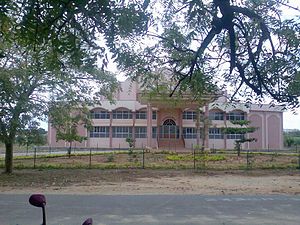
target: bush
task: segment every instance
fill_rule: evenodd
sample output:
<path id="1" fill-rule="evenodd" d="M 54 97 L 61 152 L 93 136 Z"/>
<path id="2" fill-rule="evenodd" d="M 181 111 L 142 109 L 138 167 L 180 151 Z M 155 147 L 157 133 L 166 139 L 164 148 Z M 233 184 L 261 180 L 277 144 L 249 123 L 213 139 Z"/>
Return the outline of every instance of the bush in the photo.
<path id="1" fill-rule="evenodd" d="M 115 154 L 111 153 L 107 155 L 107 162 L 113 162 L 115 160 L 114 155 Z"/>
<path id="2" fill-rule="evenodd" d="M 195 160 L 198 161 L 219 161 L 226 160 L 226 157 L 223 155 L 204 155 L 198 156 L 199 155 L 195 156 Z M 192 161 L 194 160 L 194 156 L 190 154 L 188 155 L 170 155 L 166 156 L 166 159 L 172 161 Z"/>

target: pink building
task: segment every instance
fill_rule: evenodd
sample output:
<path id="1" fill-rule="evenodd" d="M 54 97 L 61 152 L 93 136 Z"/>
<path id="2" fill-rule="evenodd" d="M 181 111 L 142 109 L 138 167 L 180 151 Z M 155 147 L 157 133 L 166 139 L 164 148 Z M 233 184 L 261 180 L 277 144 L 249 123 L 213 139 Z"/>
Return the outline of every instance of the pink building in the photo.
<path id="1" fill-rule="evenodd" d="M 81 143 L 76 143 L 77 147 L 120 148 L 128 148 L 127 137 L 132 137 L 135 141 L 135 147 L 139 148 L 145 146 L 153 148 L 158 148 L 176 150 L 190 149 L 196 145 L 217 149 L 234 149 L 235 140 L 240 138 L 241 134 L 222 134 L 222 128 L 237 126 L 231 123 L 231 121 L 238 120 L 247 120 L 251 121 L 250 126 L 257 128 L 255 132 L 247 135 L 250 137 L 256 138 L 257 142 L 245 143 L 243 149 L 283 149 L 283 111 L 278 107 L 271 107 L 268 105 L 249 105 L 228 103 L 223 96 L 213 102 L 201 107 L 187 97 L 178 102 L 174 103 L 141 97 L 140 89 L 138 85 L 127 80 L 121 83 L 121 90 L 117 94 L 115 104 L 111 104 L 108 100 L 103 100 L 102 105 L 91 108 L 91 115 L 93 123 L 93 128 L 89 131 L 83 127 L 78 127 L 78 132 L 89 139 Z M 68 146 L 68 144 L 62 141 L 56 142 L 56 132 L 49 123 L 48 141 L 50 146 Z"/>

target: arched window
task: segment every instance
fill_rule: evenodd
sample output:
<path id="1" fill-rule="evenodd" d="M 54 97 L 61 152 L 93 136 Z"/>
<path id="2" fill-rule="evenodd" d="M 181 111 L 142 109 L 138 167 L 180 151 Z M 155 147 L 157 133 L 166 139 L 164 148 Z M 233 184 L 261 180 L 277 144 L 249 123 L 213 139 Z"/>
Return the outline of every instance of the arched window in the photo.
<path id="1" fill-rule="evenodd" d="M 209 111 L 209 119 L 212 120 L 224 120 L 224 112 L 223 112 L 219 110 L 213 110 Z"/>
<path id="2" fill-rule="evenodd" d="M 176 126 L 176 124 L 174 120 L 170 119 L 166 119 L 163 124 L 165 126 Z"/>
<path id="3" fill-rule="evenodd" d="M 113 117 L 113 119 L 132 119 L 132 112 L 130 110 L 126 109 L 122 108 L 124 109 L 117 109 L 112 111 Z"/>
<path id="4" fill-rule="evenodd" d="M 97 108 L 90 111 L 91 120 L 92 119 L 110 119 L 110 115 L 108 111 L 100 108 Z"/>
<path id="5" fill-rule="evenodd" d="M 239 111 L 233 111 L 228 114 L 227 115 L 227 120 L 233 121 L 244 120 L 245 120 L 246 117 L 245 112 Z"/>

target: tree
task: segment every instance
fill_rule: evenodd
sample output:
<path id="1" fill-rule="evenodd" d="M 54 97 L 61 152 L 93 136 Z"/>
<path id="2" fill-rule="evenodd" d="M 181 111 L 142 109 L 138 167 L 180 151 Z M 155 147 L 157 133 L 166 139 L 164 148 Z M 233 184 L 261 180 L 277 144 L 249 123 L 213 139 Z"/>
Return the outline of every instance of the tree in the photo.
<path id="1" fill-rule="evenodd" d="M 287 147 L 292 147 L 293 144 L 294 146 L 295 140 L 292 138 L 294 137 L 288 136 L 284 136 L 284 142 Z"/>
<path id="2" fill-rule="evenodd" d="M 286 131 L 284 133 L 284 144 L 286 147 L 290 147 L 294 145 L 295 146 L 300 145 L 300 130 L 294 129 L 296 130 L 292 130 Z"/>
<path id="3" fill-rule="evenodd" d="M 128 3 L 121 1 L 99 1 L 95 0 L 89 1 L 61 0 L 57 1 L 41 0 L 19 0 L 15 1 L 3 0 L 0 4 L 0 141 L 4 142 L 6 147 L 5 160 L 5 172 L 11 173 L 13 166 L 13 144 L 18 132 L 34 121 L 45 118 L 48 112 L 49 103 L 58 102 L 67 102 L 72 105 L 99 104 L 101 95 L 111 99 L 118 84 L 114 76 L 105 70 L 109 58 L 106 53 L 105 44 L 111 49 L 115 47 L 114 42 L 120 38 L 140 34 L 147 26 L 147 15 L 143 13 L 142 6 L 134 2 Z M 98 44 L 96 40 L 100 35 L 103 41 Z"/>
<path id="4" fill-rule="evenodd" d="M 119 67 L 127 72 L 134 79 L 144 82 L 155 82 L 155 77 L 152 72 L 163 66 L 170 69 L 177 83 L 170 95 L 177 89 L 181 89 L 181 84 L 192 79 L 200 73 L 210 84 L 216 84 L 222 90 L 229 86 L 233 86 L 232 99 L 238 96 L 244 96 L 249 102 L 255 100 L 263 101 L 265 97 L 271 97 L 274 103 L 284 104 L 290 107 L 298 107 L 300 93 L 299 88 L 300 26 L 299 20 L 282 18 L 282 7 L 300 13 L 299 9 L 289 5 L 287 0 L 212 0 L 208 1 L 200 0 L 192 0 L 188 1 L 180 0 L 162 0 L 150 3 L 149 9 L 160 8 L 160 12 L 155 12 L 153 25 L 145 36 L 148 43 L 144 42 L 137 47 L 136 42 L 132 43 L 128 42 L 122 43 L 116 49 L 117 54 L 116 59 L 119 63 Z"/>
<path id="5" fill-rule="evenodd" d="M 1 117 L 0 124 L 1 129 L 0 140 L 5 143 L 6 148 L 5 163 L 6 167 L 5 172 L 12 172 L 12 160 L 13 144 L 17 134 L 29 124 L 40 119 L 44 119 L 48 112 L 49 104 L 54 102 L 67 101 L 76 105 L 85 103 L 88 104 L 99 103 L 100 97 L 104 95 L 110 99 L 118 84 L 114 76 L 106 72 L 93 68 L 72 68 L 71 65 L 68 69 L 64 64 L 65 69 L 58 68 L 52 64 L 48 64 L 48 52 L 44 50 L 33 52 L 19 46 L 16 48 L 13 47 L 9 49 L 10 55 L 6 54 L 5 58 L 1 60 L 0 75 L 0 87 L 1 91 L 0 96 L 0 113 Z M 33 58 L 38 56 L 39 60 Z"/>
<path id="6" fill-rule="evenodd" d="M 94 61 L 101 58 L 103 68 L 106 65 L 108 60 L 106 47 L 111 49 L 115 47 L 114 42 L 124 37 L 128 37 L 142 33 L 147 28 L 148 18 L 143 9 L 148 6 L 136 1 L 127 2 L 116 0 L 105 0 L 101 1 L 95 0 L 84 0 L 80 1 L 76 0 L 58 0 L 54 1 L 48 0 L 17 0 L 13 1 L 9 0 L 2 0 L 0 3 L 0 34 L 1 42 L 5 39 L 10 42 L 22 42 L 22 44 L 33 49 L 41 45 L 47 45 L 50 49 L 49 53 L 53 54 L 52 60 L 57 63 L 63 63 L 67 62 L 76 65 L 82 64 L 83 57 L 87 58 L 86 60 Z M 8 52 L 5 48 L 5 41 L 0 46 L 1 57 L 5 57 Z M 57 59 L 60 55 L 66 55 L 64 61 Z M 13 36 L 10 34 L 13 28 Z"/>
<path id="7" fill-rule="evenodd" d="M 28 150 L 29 146 L 34 145 L 45 145 L 47 142 L 47 131 L 42 128 L 40 128 L 36 126 L 38 124 L 33 124 L 17 133 L 16 138 L 16 142 L 20 145 L 25 145 L 26 147 L 26 152 L 28 152 Z"/>
<path id="8" fill-rule="evenodd" d="M 231 123 L 234 125 L 238 125 L 238 127 L 227 127 L 223 129 L 223 133 L 227 134 L 231 135 L 229 134 L 239 135 L 240 137 L 239 139 L 235 140 L 235 150 L 237 150 L 237 155 L 240 156 L 241 146 L 243 143 L 256 141 L 256 139 L 254 138 L 247 138 L 246 135 L 250 133 L 252 133 L 257 129 L 254 127 L 249 127 L 250 121 L 246 120 L 239 120 L 235 121 L 231 121 Z"/>
<path id="9" fill-rule="evenodd" d="M 92 127 L 91 122 L 89 115 L 89 110 L 87 107 L 78 105 L 74 106 L 64 102 L 59 102 L 61 103 L 56 103 L 50 107 L 49 114 L 49 119 L 52 127 L 56 129 L 56 141 L 63 140 L 69 143 L 68 155 L 71 156 L 72 144 L 74 142 L 81 142 L 87 139 L 87 137 L 79 134 L 77 129 L 82 126 L 88 130 Z"/>

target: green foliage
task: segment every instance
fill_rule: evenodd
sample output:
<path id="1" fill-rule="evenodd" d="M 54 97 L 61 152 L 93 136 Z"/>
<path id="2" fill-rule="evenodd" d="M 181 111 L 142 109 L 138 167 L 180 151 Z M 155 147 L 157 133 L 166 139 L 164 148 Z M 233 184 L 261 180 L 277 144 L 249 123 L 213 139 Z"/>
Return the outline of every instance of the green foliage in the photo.
<path id="1" fill-rule="evenodd" d="M 38 1 L 32 0 L 21 0 L 19 1 L 1 1 L 0 4 L 0 30 L 3 38 L 7 39 L 12 42 L 18 42 L 27 47 L 33 48 L 46 45 L 50 48 L 48 53 L 50 62 L 57 65 L 63 63 L 75 65 L 79 67 L 83 64 L 89 64 L 93 69 L 98 57 L 102 60 L 102 66 L 106 65 L 108 60 L 106 55 L 105 42 L 110 49 L 114 49 L 114 42 L 122 37 L 127 38 L 131 36 L 141 34 L 147 27 L 148 17 L 142 7 L 138 2 L 111 1 L 100 1 L 96 0 L 86 1 L 56 1 L 42 0 Z M 104 41 L 99 43 L 97 40 L 99 33 Z M 58 60 L 61 55 L 66 56 L 63 62 Z M 8 51 L 2 48 L 0 48 L 5 56 Z M 13 36 L 8 32 L 12 32 Z"/>
<path id="2" fill-rule="evenodd" d="M 76 107 L 71 105 L 67 103 L 60 102 L 50 106 L 49 115 L 49 119 L 51 123 L 52 127 L 56 129 L 56 140 L 64 140 L 70 143 L 76 141 L 81 142 L 87 139 L 87 137 L 78 134 L 78 128 L 83 127 L 88 129 L 92 126 L 91 121 L 89 117 L 89 111 L 87 107 L 83 106 Z"/>
<path id="3" fill-rule="evenodd" d="M 147 27 L 148 17 L 142 5 L 135 2 L 113 1 L 100 1 L 96 0 L 86 1 L 55 1 L 43 0 L 37 1 L 33 0 L 7 1 L 0 1 L 0 117 L 0 140 L 6 144 L 6 172 L 12 172 L 13 143 L 18 131 L 27 127 L 33 120 L 45 119 L 49 111 L 49 106 L 53 107 L 54 103 L 66 102 L 76 108 L 85 105 L 99 104 L 101 95 L 111 100 L 119 84 L 111 73 L 105 71 L 108 61 L 107 49 L 114 50 L 116 41 L 124 37 L 142 34 Z M 70 140 L 75 139 L 79 141 L 80 137 L 75 135 L 74 129 L 67 132 L 58 134 L 59 138 Z M 102 41 L 96 41 L 100 35 Z"/>
<path id="4" fill-rule="evenodd" d="M 113 153 L 111 153 L 107 155 L 107 162 L 114 162 L 115 158 Z"/>
<path id="5" fill-rule="evenodd" d="M 284 132 L 284 144 L 286 147 L 299 146 L 300 146 L 300 130 L 291 130 L 293 131 Z"/>
<path id="6" fill-rule="evenodd" d="M 256 139 L 254 138 L 246 138 L 246 134 L 251 133 L 252 133 L 258 128 L 253 127 L 249 127 L 250 121 L 244 120 L 239 120 L 237 121 L 230 121 L 235 125 L 239 125 L 239 127 L 227 127 L 222 129 L 223 133 L 228 134 L 241 134 L 241 138 L 237 140 L 235 140 L 235 149 L 237 152 L 238 156 L 240 156 L 241 146 L 243 143 L 256 141 Z"/>
<path id="7" fill-rule="evenodd" d="M 195 156 L 195 160 L 198 161 L 219 161 L 226 160 L 226 157 L 223 155 L 202 155 L 198 156 L 199 155 Z M 166 156 L 166 159 L 172 161 L 192 161 L 194 160 L 194 156 L 193 155 L 189 155 L 183 154 L 185 155 L 170 155 Z"/>
<path id="8" fill-rule="evenodd" d="M 154 10 L 159 8 L 161 13 L 153 13 L 153 19 L 150 23 L 151 27 L 142 42 L 140 36 L 134 41 L 116 43 L 118 56 L 116 58 L 120 68 L 127 72 L 128 76 L 141 82 L 146 86 L 150 86 L 156 82 L 160 68 L 165 68 L 170 76 L 168 79 L 176 82 L 170 94 L 174 93 L 175 88 L 180 93 L 188 90 L 199 96 L 212 95 L 216 93 L 216 89 L 223 91 L 229 86 L 236 88 L 232 93 L 232 100 L 236 97 L 246 97 L 248 102 L 262 100 L 268 95 L 273 99 L 273 103 L 279 103 L 295 107 L 299 106 L 299 90 L 300 24 L 297 17 L 286 20 L 282 13 L 283 5 L 289 5 L 288 1 L 259 0 L 255 1 L 249 0 L 242 1 L 222 0 L 206 1 L 202 0 L 196 1 L 184 1 L 160 0 L 150 2 L 148 10 Z M 299 9 L 288 7 L 298 14 Z"/>
<path id="9" fill-rule="evenodd" d="M 34 126 L 29 126 L 29 127 L 19 131 L 16 137 L 16 141 L 19 145 L 23 145 L 27 147 L 27 148 L 32 145 L 45 145 L 47 142 L 47 130 L 46 132 L 43 128 L 39 128 Z"/>
<path id="10" fill-rule="evenodd" d="M 128 142 L 128 144 L 131 151 L 132 149 L 135 145 L 135 140 L 133 139 L 134 138 L 128 137 L 126 139 L 127 144 Z"/>
<path id="11" fill-rule="evenodd" d="M 293 137 L 289 136 L 284 136 L 284 142 L 285 146 L 290 147 L 295 144 L 295 141 Z"/>

